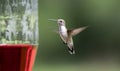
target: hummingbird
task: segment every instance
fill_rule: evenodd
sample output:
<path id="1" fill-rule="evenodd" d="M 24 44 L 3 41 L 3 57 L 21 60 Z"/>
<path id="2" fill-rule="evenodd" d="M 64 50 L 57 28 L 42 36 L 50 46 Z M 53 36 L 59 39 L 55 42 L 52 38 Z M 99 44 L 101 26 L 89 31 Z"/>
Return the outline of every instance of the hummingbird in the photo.
<path id="1" fill-rule="evenodd" d="M 60 36 L 64 44 L 68 46 L 68 52 L 71 54 L 75 54 L 75 50 L 73 41 L 72 37 L 76 35 L 81 32 L 87 28 L 87 26 L 74 29 L 68 29 L 66 28 L 66 24 L 65 20 L 61 19 L 50 19 L 48 20 L 55 21 L 56 21 L 58 25 L 59 29 L 57 32 Z"/>

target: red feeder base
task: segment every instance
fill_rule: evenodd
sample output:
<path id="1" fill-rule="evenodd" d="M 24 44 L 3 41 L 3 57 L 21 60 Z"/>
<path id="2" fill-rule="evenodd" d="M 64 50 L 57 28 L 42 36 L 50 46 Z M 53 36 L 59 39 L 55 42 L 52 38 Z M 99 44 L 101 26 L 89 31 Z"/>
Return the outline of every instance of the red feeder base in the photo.
<path id="1" fill-rule="evenodd" d="M 9 44 L 11 45 L 0 45 L 0 71 L 32 71 L 32 68 L 33 66 L 36 53 L 36 47 L 32 46 L 34 45 L 19 44 L 15 45 Z"/>

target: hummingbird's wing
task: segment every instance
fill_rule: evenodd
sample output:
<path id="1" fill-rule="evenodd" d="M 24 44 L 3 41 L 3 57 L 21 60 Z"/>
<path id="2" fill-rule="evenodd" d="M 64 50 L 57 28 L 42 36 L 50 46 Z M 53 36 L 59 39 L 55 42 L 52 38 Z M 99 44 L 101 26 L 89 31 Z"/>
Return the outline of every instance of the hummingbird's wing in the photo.
<path id="1" fill-rule="evenodd" d="M 69 30 L 67 31 L 69 35 L 74 36 L 86 29 L 88 26 L 84 26 L 86 27 L 82 27 L 75 29 Z"/>
<path id="2" fill-rule="evenodd" d="M 56 30 L 59 28 L 55 27 L 48 27 L 48 30 L 52 30 L 52 32 L 54 32 L 58 34 L 59 34 L 59 30 Z"/>
<path id="3" fill-rule="evenodd" d="M 59 31 L 57 30 L 52 30 L 56 33 L 59 34 Z"/>

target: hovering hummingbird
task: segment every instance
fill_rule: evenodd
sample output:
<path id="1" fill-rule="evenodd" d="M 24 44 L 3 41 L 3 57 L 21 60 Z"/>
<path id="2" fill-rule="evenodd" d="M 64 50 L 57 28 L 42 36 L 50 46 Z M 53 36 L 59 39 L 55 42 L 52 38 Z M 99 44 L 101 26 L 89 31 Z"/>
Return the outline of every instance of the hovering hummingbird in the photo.
<path id="1" fill-rule="evenodd" d="M 64 20 L 62 19 L 56 19 L 58 20 L 54 19 L 50 19 L 48 20 L 56 21 L 58 23 L 59 31 L 56 33 L 60 33 L 59 34 L 65 45 L 66 44 L 68 46 L 68 50 L 70 54 L 75 54 L 74 44 L 73 41 L 72 37 L 76 35 L 81 32 L 87 28 L 87 26 L 74 29 L 70 30 L 69 31 L 66 27 L 66 24 Z"/>

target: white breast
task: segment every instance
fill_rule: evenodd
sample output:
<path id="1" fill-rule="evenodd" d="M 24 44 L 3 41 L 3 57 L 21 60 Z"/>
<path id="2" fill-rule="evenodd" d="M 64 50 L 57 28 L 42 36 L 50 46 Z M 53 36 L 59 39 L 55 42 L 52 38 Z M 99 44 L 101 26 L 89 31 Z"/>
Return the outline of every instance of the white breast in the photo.
<path id="1" fill-rule="evenodd" d="M 67 36 L 67 28 L 64 26 L 60 26 L 60 34 L 63 36 Z"/>
<path id="2" fill-rule="evenodd" d="M 61 32 L 66 32 L 67 30 L 65 26 L 61 26 L 60 28 Z"/>

